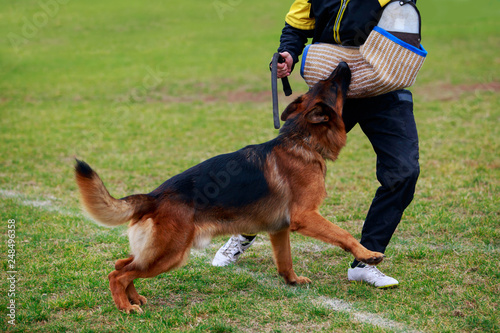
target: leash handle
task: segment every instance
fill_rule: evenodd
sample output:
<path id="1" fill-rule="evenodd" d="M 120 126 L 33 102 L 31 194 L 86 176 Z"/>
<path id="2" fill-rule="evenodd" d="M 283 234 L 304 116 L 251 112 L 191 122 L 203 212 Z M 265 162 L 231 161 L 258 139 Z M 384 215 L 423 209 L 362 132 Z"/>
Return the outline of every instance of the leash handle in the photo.
<path id="1" fill-rule="evenodd" d="M 272 96 L 273 112 L 274 128 L 279 130 L 280 126 L 279 111 L 278 102 L 277 79 L 277 66 L 280 55 L 279 53 L 275 53 L 273 56 L 271 63 L 271 76 Z"/>
<path id="2" fill-rule="evenodd" d="M 273 112 L 273 116 L 275 130 L 280 128 L 279 108 L 278 103 L 277 73 L 277 64 L 285 62 L 284 56 L 283 58 L 278 51 L 273 56 L 271 63 L 271 78 L 272 92 Z M 281 79 L 282 81 L 283 89 L 286 96 L 292 95 L 292 90 L 287 77 L 285 77 Z"/>

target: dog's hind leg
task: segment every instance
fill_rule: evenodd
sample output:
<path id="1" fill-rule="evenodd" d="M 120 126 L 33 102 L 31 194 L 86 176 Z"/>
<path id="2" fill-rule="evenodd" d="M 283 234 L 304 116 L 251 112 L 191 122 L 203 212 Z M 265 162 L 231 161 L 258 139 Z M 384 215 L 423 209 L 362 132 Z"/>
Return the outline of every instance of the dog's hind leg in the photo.
<path id="1" fill-rule="evenodd" d="M 307 211 L 291 217 L 291 230 L 296 231 L 304 235 L 315 238 L 340 247 L 345 250 L 351 252 L 358 261 L 374 265 L 379 263 L 383 260 L 384 256 L 381 252 L 374 252 L 367 249 L 356 240 L 350 233 L 324 218 L 316 211 Z"/>
<path id="2" fill-rule="evenodd" d="M 115 270 L 108 275 L 110 285 L 110 289 L 117 308 L 127 313 L 134 312 L 142 313 L 140 305 L 146 303 L 146 298 L 138 294 L 133 283 L 136 278 L 148 278 L 153 277 L 181 266 L 186 260 L 190 251 L 190 246 L 180 249 L 170 246 L 163 251 L 162 254 L 156 257 L 149 266 L 142 268 L 133 261 L 119 270 Z"/>
<path id="3" fill-rule="evenodd" d="M 291 232 L 288 228 L 278 232 L 269 234 L 272 245 L 274 256 L 275 262 L 277 266 L 279 274 L 285 279 L 286 283 L 291 285 L 300 284 L 310 283 L 312 281 L 305 277 L 301 276 L 297 276 L 293 269 L 291 253 L 290 240 L 289 234 Z"/>
<path id="4" fill-rule="evenodd" d="M 126 292 L 129 286 L 137 276 L 138 272 L 134 270 L 130 271 L 128 270 L 134 265 L 127 265 L 125 269 L 120 270 L 116 270 L 112 272 L 108 275 L 110 286 L 111 293 L 114 301 L 119 310 L 121 310 L 127 313 L 133 312 L 133 311 L 141 313 L 142 310 L 139 305 L 133 303 L 132 305 Z"/>
<path id="5" fill-rule="evenodd" d="M 147 303 L 147 299 L 145 297 L 138 294 L 135 288 L 133 281 L 127 286 L 126 291 L 126 293 L 131 304 L 135 304 L 142 305 Z M 134 256 L 130 256 L 129 258 L 117 260 L 115 264 L 115 268 L 116 270 L 120 270 L 122 269 L 129 264 L 133 262 Z"/>
<path id="6" fill-rule="evenodd" d="M 118 270 L 122 269 L 123 268 L 129 264 L 134 260 L 134 256 L 129 256 L 129 258 L 124 259 L 120 259 L 116 261 L 115 265 L 115 269 Z"/>
<path id="7" fill-rule="evenodd" d="M 143 305 L 147 303 L 147 298 L 143 296 L 138 294 L 137 290 L 135 288 L 133 280 L 127 287 L 126 289 L 126 293 L 131 304 Z"/>

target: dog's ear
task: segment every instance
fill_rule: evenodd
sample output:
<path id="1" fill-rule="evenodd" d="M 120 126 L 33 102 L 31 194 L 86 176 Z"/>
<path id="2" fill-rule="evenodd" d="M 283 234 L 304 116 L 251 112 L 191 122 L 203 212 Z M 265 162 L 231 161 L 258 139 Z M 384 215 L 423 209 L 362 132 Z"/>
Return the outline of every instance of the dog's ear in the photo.
<path id="1" fill-rule="evenodd" d="M 302 102 L 304 97 L 300 96 L 287 106 L 287 107 L 283 112 L 281 115 L 281 119 L 282 121 L 286 121 L 290 115 L 296 111 Z"/>
<path id="2" fill-rule="evenodd" d="M 305 118 L 308 122 L 313 124 L 326 123 L 335 118 L 338 117 L 337 113 L 328 105 L 324 103 L 317 103 L 312 109 L 305 114 Z"/>

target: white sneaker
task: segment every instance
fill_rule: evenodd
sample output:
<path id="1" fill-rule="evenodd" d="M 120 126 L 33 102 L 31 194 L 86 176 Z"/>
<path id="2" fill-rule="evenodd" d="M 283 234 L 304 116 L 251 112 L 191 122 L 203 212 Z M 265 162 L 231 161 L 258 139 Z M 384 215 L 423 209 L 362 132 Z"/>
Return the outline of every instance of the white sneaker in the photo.
<path id="1" fill-rule="evenodd" d="M 256 237 L 250 240 L 242 235 L 234 235 L 227 241 L 225 245 L 220 248 L 217 252 L 212 262 L 212 266 L 226 266 L 237 261 L 240 255 L 254 243 Z"/>
<path id="2" fill-rule="evenodd" d="M 398 286 L 399 282 L 395 279 L 386 275 L 381 272 L 374 266 L 366 265 L 363 267 L 348 268 L 348 280 L 352 282 L 356 282 L 357 281 L 361 282 L 365 282 L 374 286 L 377 288 L 389 288 Z"/>

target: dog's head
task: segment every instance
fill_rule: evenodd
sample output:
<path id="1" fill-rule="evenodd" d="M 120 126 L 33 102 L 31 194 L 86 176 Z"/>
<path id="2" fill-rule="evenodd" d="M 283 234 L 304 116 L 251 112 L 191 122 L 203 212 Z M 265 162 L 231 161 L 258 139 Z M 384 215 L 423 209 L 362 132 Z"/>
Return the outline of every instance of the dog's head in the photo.
<path id="1" fill-rule="evenodd" d="M 344 103 L 351 78 L 351 72 L 348 66 L 345 62 L 341 62 L 327 79 L 320 81 L 316 84 L 305 94 L 299 97 L 284 110 L 280 119 L 286 122 L 282 130 L 284 132 L 296 132 L 313 144 L 315 149 L 325 157 L 332 160 L 336 159 L 340 150 L 345 144 L 346 138 L 345 127 L 342 118 L 342 112 Z"/>

